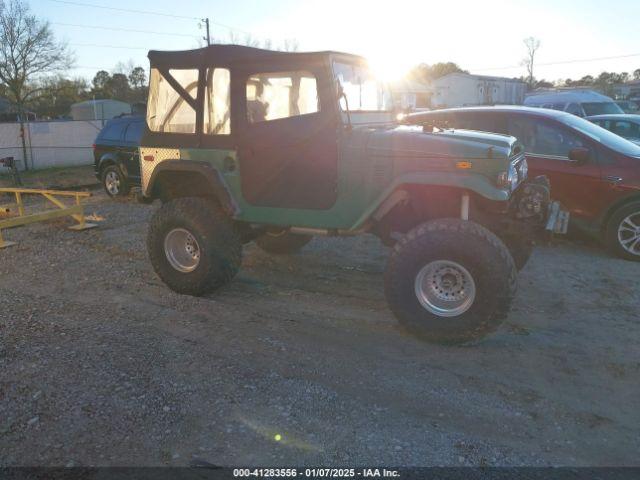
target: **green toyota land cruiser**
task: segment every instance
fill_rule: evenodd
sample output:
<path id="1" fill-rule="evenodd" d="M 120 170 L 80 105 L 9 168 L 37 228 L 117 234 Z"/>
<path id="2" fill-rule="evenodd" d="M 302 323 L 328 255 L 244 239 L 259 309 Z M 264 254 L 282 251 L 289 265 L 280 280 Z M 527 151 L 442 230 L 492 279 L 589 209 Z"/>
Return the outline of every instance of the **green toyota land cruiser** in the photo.
<path id="1" fill-rule="evenodd" d="M 242 245 L 254 241 L 265 251 L 279 254 L 296 252 L 315 236 L 375 235 L 392 248 L 385 274 L 385 295 L 392 311 L 404 327 L 428 341 L 459 343 L 477 339 L 494 330 L 506 316 L 516 290 L 516 270 L 527 261 L 535 238 L 544 238 L 550 232 L 565 232 L 567 216 L 551 198 L 545 177 L 527 181 L 527 166 L 521 145 L 514 137 L 461 130 L 426 131 L 422 126 L 401 125 L 396 119 L 388 91 L 371 73 L 364 58 L 338 52 L 284 53 L 232 45 L 215 45 L 197 50 L 149 53 L 151 69 L 147 122 L 140 149 L 143 198 L 161 200 L 162 204 L 151 220 L 148 237 L 148 254 L 158 275 L 174 291 L 195 296 L 211 292 L 232 280 L 241 265 Z"/>

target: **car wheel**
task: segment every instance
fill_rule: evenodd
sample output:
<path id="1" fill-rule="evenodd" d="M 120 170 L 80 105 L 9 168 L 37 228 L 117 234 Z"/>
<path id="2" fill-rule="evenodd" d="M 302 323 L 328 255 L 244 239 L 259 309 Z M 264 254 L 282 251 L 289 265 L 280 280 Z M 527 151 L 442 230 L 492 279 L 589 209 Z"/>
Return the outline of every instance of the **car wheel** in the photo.
<path id="1" fill-rule="evenodd" d="M 118 197 L 124 197 L 128 195 L 130 190 L 130 187 L 126 178 L 119 167 L 116 165 L 110 165 L 102 170 L 102 184 L 107 194 L 113 198 Z"/>
<path id="2" fill-rule="evenodd" d="M 312 240 L 312 236 L 294 234 L 284 230 L 281 231 L 267 232 L 255 240 L 256 244 L 263 250 L 269 253 L 278 254 L 287 254 L 296 253 Z"/>
<path id="3" fill-rule="evenodd" d="M 147 240 L 147 248 L 154 270 L 168 287 L 181 294 L 200 295 L 211 292 L 230 282 L 237 273 L 241 265 L 242 247 L 240 240 L 229 217 L 214 203 L 203 198 L 179 198 L 164 204 L 153 216 L 150 223 Z"/>
<path id="4" fill-rule="evenodd" d="M 496 329 L 506 317 L 516 290 L 516 269 L 513 259 L 504 243 L 493 233 L 476 223 L 454 219 L 441 219 L 422 224 L 407 233 L 395 246 L 385 272 L 385 293 L 389 306 L 405 329 L 425 340 L 438 343 L 457 344 L 479 339 Z"/>
<path id="5" fill-rule="evenodd" d="M 629 260 L 640 261 L 640 202 L 635 202 L 624 206 L 614 212 L 608 222 L 605 235 L 606 244 L 610 252 L 619 257 Z"/>

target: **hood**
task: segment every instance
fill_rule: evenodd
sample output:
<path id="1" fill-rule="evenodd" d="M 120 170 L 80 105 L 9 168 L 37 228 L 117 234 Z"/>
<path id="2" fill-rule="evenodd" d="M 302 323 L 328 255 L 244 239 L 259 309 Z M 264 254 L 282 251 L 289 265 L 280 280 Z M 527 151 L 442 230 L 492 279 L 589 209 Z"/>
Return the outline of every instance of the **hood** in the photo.
<path id="1" fill-rule="evenodd" d="M 502 160 L 501 165 L 522 148 L 520 144 L 515 137 L 497 134 L 466 130 L 450 129 L 433 132 L 425 131 L 421 126 L 397 126 L 392 128 L 376 129 L 372 132 L 367 145 L 369 153 L 375 156 L 383 155 L 387 156 L 447 160 Z"/>

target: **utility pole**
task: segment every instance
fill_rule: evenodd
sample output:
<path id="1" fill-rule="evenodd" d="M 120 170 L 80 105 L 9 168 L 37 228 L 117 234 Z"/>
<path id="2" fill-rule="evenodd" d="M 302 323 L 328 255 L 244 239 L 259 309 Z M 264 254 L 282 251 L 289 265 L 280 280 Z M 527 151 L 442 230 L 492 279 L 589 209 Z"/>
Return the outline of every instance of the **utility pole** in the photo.
<path id="1" fill-rule="evenodd" d="M 201 20 L 204 22 L 206 29 L 206 36 L 202 38 L 207 42 L 207 46 L 210 46 L 210 29 L 209 18 L 205 18 Z"/>

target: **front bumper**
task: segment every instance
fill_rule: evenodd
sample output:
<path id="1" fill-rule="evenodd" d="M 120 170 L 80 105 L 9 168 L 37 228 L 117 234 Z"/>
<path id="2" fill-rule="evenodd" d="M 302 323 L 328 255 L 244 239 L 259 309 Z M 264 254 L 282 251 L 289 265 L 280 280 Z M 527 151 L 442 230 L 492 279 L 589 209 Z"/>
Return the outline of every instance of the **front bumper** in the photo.
<path id="1" fill-rule="evenodd" d="M 507 232 L 511 235 L 530 237 L 532 241 L 548 241 L 553 234 L 567 234 L 569 219 L 569 212 L 562 208 L 560 202 L 551 200 L 550 184 L 546 176 L 540 176 L 525 182 L 515 191 L 509 207 L 509 219 L 506 228 Z"/>

